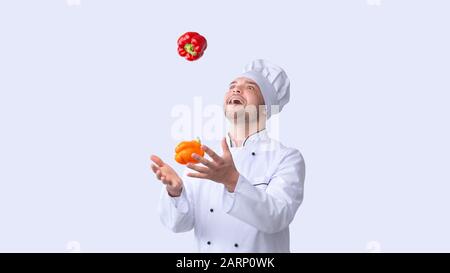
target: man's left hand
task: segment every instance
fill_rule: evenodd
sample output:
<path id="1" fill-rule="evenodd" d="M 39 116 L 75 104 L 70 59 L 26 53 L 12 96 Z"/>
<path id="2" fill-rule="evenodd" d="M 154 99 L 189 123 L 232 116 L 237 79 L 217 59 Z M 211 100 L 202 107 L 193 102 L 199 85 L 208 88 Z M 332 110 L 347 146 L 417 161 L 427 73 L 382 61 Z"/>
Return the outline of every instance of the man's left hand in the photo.
<path id="1" fill-rule="evenodd" d="M 232 156 L 225 138 L 221 142 L 222 146 L 223 152 L 222 158 L 218 155 L 211 149 L 205 145 L 202 145 L 201 148 L 209 155 L 212 160 L 209 160 L 197 154 L 192 154 L 192 157 L 203 165 L 188 163 L 187 167 L 198 172 L 186 174 L 190 177 L 200 178 L 203 179 L 208 179 L 220 183 L 224 184 L 229 192 L 234 192 L 239 176 L 240 175 L 235 166 Z"/>

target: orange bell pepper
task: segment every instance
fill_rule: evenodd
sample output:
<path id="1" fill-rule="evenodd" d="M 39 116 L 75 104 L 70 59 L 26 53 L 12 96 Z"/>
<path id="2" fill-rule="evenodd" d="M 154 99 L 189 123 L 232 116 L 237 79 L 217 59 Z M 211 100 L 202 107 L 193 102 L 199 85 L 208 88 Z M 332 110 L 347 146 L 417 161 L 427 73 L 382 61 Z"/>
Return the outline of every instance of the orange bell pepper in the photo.
<path id="1" fill-rule="evenodd" d="M 179 163 L 184 165 L 188 163 L 198 163 L 198 161 L 193 158 L 192 159 L 192 154 L 195 153 L 201 156 L 204 156 L 204 152 L 201 148 L 201 143 L 199 139 L 195 140 L 189 141 L 184 141 L 180 143 L 176 146 L 175 153 L 175 160 Z"/>

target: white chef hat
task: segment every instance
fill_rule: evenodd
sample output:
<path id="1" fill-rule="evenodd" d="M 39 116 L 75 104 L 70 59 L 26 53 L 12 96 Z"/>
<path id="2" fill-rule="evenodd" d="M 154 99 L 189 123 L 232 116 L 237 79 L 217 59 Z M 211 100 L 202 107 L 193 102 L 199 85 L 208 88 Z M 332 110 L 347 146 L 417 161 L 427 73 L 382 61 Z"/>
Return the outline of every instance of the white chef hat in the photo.
<path id="1" fill-rule="evenodd" d="M 290 82 L 288 76 L 282 68 L 266 60 L 258 59 L 246 65 L 243 72 L 244 73 L 239 76 L 249 78 L 257 83 L 263 96 L 266 107 L 267 119 L 269 119 L 272 114 L 272 106 L 278 106 L 278 111 L 280 112 L 284 106 L 289 100 L 290 94 Z"/>

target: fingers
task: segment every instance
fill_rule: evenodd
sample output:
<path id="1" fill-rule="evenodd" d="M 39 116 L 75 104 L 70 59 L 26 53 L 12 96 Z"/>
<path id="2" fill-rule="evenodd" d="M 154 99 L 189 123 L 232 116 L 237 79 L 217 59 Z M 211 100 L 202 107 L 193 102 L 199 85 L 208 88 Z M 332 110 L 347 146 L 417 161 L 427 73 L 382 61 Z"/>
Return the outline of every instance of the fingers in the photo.
<path id="1" fill-rule="evenodd" d="M 163 175 L 162 177 L 161 175 L 161 180 L 163 184 L 167 185 L 171 185 L 171 183 L 168 179 L 167 181 L 167 177 Z"/>
<path id="2" fill-rule="evenodd" d="M 151 164 L 151 168 L 154 173 L 156 174 L 157 171 L 161 169 L 160 168 L 154 164 Z"/>
<path id="3" fill-rule="evenodd" d="M 209 168 L 197 165 L 190 163 L 186 165 L 188 166 L 187 167 L 198 172 L 203 173 L 207 173 L 209 172 Z"/>
<path id="4" fill-rule="evenodd" d="M 206 166 L 211 166 L 212 164 L 212 162 L 201 156 L 197 154 L 193 153 L 192 155 L 192 159 L 193 158 L 201 163 Z"/>
<path id="5" fill-rule="evenodd" d="M 168 174 L 165 171 L 163 175 L 163 171 L 161 168 L 165 163 L 157 156 L 153 155 L 152 154 L 151 159 L 155 164 L 151 164 L 151 168 L 154 173 L 156 174 L 156 178 L 161 181 L 162 181 L 162 183 L 167 185 L 171 185 L 171 182 L 166 175 Z"/>
<path id="6" fill-rule="evenodd" d="M 208 175 L 203 173 L 188 173 L 187 176 L 196 178 L 207 179 Z"/>
<path id="7" fill-rule="evenodd" d="M 228 142 L 227 144 L 226 138 L 223 138 L 222 141 L 222 147 L 224 154 L 227 153 L 231 153 L 229 149 Z"/>
<path id="8" fill-rule="evenodd" d="M 161 180 L 162 174 L 160 170 L 157 170 L 156 172 L 156 176 L 158 180 Z"/>
<path id="9" fill-rule="evenodd" d="M 161 167 L 164 165 L 164 161 L 163 163 L 162 159 L 155 155 L 151 155 L 151 159 L 157 166 Z"/>
<path id="10" fill-rule="evenodd" d="M 216 162 L 221 162 L 222 160 L 223 159 L 214 152 L 214 151 L 205 145 L 202 145 L 201 147 L 211 158 L 212 159 Z"/>
<path id="11" fill-rule="evenodd" d="M 171 185 L 171 182 L 169 181 L 165 175 L 164 176 L 160 170 L 157 170 L 156 172 L 156 176 L 158 180 L 162 181 L 162 183 L 167 185 Z"/>

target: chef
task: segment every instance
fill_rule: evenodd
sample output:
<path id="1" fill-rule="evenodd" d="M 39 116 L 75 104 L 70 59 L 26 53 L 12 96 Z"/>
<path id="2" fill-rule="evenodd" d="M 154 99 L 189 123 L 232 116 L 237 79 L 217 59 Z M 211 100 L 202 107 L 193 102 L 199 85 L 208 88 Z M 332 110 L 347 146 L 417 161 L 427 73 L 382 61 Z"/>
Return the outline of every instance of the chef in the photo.
<path id="1" fill-rule="evenodd" d="M 277 141 L 270 138 L 266 130 L 266 122 L 274 112 L 281 111 L 289 100 L 290 92 L 290 81 L 282 68 L 265 60 L 255 60 L 246 66 L 243 73 L 231 82 L 224 98 L 224 113 L 230 124 L 228 135 L 221 141 L 221 155 L 205 145 L 201 147 L 209 157 L 203 157 L 197 154 L 191 156 L 200 163 L 196 164 L 188 163 L 186 173 L 180 177 L 168 164 L 155 155 L 150 156 L 153 163 L 151 167 L 156 176 L 163 184 L 159 205 L 159 212 L 162 223 L 174 232 L 186 232 L 194 229 L 197 247 L 200 252 L 290 252 L 289 226 L 302 202 L 305 176 L 305 165 L 302 155 L 298 150 L 284 146 Z M 246 111 L 247 108 L 257 110 L 253 111 Z"/>

